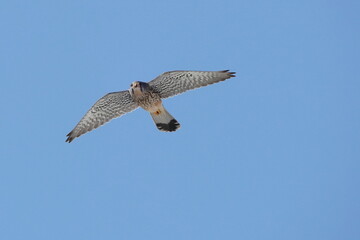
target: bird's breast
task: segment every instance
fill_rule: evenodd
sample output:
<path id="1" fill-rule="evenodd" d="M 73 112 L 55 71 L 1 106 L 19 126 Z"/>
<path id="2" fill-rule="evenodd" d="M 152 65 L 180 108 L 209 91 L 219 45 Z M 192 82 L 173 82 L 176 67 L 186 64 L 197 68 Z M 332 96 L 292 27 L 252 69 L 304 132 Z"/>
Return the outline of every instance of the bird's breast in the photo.
<path id="1" fill-rule="evenodd" d="M 133 96 L 134 101 L 141 107 L 146 110 L 151 112 L 153 109 L 157 109 L 159 105 L 161 105 L 162 102 L 160 97 L 159 94 L 157 94 L 153 92 L 138 92 L 134 91 Z"/>
<path id="2" fill-rule="evenodd" d="M 134 98 L 139 98 L 143 96 L 143 94 L 140 88 L 133 88 L 131 89 L 132 95 Z"/>

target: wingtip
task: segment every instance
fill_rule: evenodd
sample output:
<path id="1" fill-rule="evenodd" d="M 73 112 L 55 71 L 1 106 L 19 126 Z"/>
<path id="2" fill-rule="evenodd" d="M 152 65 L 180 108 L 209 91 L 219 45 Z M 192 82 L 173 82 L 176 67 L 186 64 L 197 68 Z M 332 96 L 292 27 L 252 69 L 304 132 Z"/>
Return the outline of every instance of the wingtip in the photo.
<path id="1" fill-rule="evenodd" d="M 220 72 L 226 73 L 228 73 L 226 74 L 230 77 L 228 78 L 235 77 L 236 77 L 235 73 L 236 75 L 236 72 L 230 72 L 230 70 L 223 70 Z"/>
<path id="2" fill-rule="evenodd" d="M 73 134 L 72 130 L 70 133 L 66 135 L 68 137 L 65 142 L 71 143 L 74 139 L 75 137 L 72 136 L 72 132 Z"/>

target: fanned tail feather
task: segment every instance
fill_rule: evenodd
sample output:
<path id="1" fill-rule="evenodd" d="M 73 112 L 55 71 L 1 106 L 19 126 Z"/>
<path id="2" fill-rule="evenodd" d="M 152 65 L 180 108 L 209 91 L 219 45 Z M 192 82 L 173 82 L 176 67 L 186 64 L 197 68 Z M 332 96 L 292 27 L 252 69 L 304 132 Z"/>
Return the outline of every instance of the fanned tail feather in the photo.
<path id="1" fill-rule="evenodd" d="M 180 128 L 180 125 L 176 119 L 169 113 L 167 111 L 162 105 L 157 111 L 153 112 L 150 113 L 157 127 L 160 131 L 168 132 L 172 132 L 175 131 Z"/>

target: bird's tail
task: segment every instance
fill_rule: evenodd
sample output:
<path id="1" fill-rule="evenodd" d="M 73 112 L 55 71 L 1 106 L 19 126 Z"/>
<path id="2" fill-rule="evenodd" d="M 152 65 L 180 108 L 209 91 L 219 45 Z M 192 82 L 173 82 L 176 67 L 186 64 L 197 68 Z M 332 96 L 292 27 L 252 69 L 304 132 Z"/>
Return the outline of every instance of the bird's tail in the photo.
<path id="1" fill-rule="evenodd" d="M 168 113 L 166 109 L 161 105 L 155 112 L 152 112 L 150 113 L 157 127 L 160 131 L 171 132 L 175 131 L 180 128 L 180 125 L 174 117 L 169 113 Z"/>

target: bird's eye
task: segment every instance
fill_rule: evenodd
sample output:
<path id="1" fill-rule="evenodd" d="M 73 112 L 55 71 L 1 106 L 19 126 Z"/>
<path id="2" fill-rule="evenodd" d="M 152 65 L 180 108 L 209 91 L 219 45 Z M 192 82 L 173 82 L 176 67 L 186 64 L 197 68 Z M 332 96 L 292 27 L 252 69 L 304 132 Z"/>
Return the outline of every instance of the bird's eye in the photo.
<path id="1" fill-rule="evenodd" d="M 131 83 L 130 87 L 133 87 L 133 84 Z"/>

